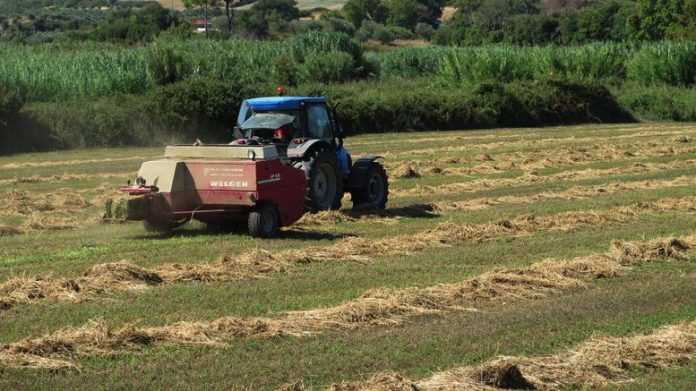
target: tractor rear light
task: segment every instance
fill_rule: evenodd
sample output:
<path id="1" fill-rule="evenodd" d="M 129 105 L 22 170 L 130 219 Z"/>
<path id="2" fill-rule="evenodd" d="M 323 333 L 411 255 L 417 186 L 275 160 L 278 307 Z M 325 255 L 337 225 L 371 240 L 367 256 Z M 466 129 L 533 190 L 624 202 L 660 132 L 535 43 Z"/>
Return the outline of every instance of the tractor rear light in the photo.
<path id="1" fill-rule="evenodd" d="M 241 145 L 246 145 L 247 143 L 245 139 L 237 139 L 236 142 L 236 144 Z"/>
<path id="2" fill-rule="evenodd" d="M 292 143 L 297 145 L 302 144 L 302 139 L 298 138 L 296 138 L 292 140 Z"/>

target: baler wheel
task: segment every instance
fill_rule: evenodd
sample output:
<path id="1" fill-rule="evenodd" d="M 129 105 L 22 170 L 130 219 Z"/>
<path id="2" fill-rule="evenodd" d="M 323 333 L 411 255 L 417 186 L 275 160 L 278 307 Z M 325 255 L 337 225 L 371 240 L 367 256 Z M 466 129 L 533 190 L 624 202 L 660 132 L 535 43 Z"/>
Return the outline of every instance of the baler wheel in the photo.
<path id="1" fill-rule="evenodd" d="M 250 235 L 257 238 L 271 238 L 277 236 L 279 225 L 279 220 L 277 212 L 273 205 L 267 204 L 256 205 L 250 213 L 248 219 L 248 227 Z"/>

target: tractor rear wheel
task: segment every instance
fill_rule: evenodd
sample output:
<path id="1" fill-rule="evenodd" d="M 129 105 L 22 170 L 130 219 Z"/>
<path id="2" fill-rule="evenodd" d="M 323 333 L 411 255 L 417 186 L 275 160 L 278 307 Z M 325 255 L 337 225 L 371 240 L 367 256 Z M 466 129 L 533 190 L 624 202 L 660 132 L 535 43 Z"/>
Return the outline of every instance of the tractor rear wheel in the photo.
<path id="1" fill-rule="evenodd" d="M 326 148 L 314 151 L 311 155 L 308 161 L 297 161 L 292 166 L 304 170 L 307 176 L 307 192 L 305 198 L 306 208 L 312 213 L 323 210 L 336 210 L 340 209 L 343 196 L 343 181 L 341 177 L 338 161 L 336 155 Z"/>
<path id="2" fill-rule="evenodd" d="M 271 238 L 277 236 L 279 225 L 279 220 L 277 212 L 273 205 L 267 204 L 256 205 L 250 213 L 248 219 L 248 225 L 249 233 L 252 237 L 261 238 Z"/>
<path id="3" fill-rule="evenodd" d="M 372 163 L 367 170 L 365 186 L 364 187 L 351 190 L 351 196 L 354 207 L 363 206 L 372 206 L 380 209 L 384 209 L 388 200 L 389 189 L 388 188 L 388 178 L 386 172 L 381 164 L 377 163 Z"/>

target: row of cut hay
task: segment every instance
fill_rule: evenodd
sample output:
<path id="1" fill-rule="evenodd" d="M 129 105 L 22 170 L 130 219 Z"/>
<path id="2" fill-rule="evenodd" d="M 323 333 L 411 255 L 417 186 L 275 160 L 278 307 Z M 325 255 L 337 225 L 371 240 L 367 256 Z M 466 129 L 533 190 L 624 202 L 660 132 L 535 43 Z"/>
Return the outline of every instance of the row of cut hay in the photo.
<path id="1" fill-rule="evenodd" d="M 44 193 L 37 193 L 19 190 L 11 190 L 5 193 L 4 201 L 0 210 L 0 215 L 7 216 L 21 216 L 25 219 L 20 225 L 0 231 L 0 236 L 6 236 L 20 234 L 28 231 L 72 229 L 96 224 L 101 221 L 101 216 L 97 214 L 88 218 L 79 217 L 80 212 L 93 207 L 98 204 L 103 204 L 104 197 L 109 193 L 113 193 L 113 186 L 106 184 L 92 189 L 78 190 L 66 188 L 62 188 L 55 191 Z M 85 194 L 96 194 L 95 198 L 91 203 L 85 198 Z"/>
<path id="2" fill-rule="evenodd" d="M 114 190 L 114 185 L 104 184 L 92 189 L 74 190 L 66 188 L 46 193 L 33 193 L 25 191 L 14 190 L 8 191 L 4 206 L 0 214 L 11 215 L 31 215 L 23 225 L 12 230 L 6 230 L 5 234 L 15 234 L 28 230 L 75 228 L 83 226 L 88 223 L 97 223 L 98 219 L 92 219 L 88 222 L 71 217 L 76 211 L 96 205 L 102 208 Z M 420 185 L 410 189 L 392 191 L 393 196 L 397 197 L 414 195 L 429 194 L 436 191 L 441 194 L 469 191 L 488 190 L 498 187 L 523 186 L 533 182 L 560 180 L 586 179 L 624 173 L 649 172 L 655 170 L 690 167 L 696 165 L 694 159 L 684 161 L 675 161 L 665 164 L 647 163 L 602 170 L 592 169 L 557 173 L 550 176 L 541 176 L 529 174 L 515 178 L 481 179 L 460 183 L 454 183 L 437 186 L 426 186 Z M 309 224 L 345 222 L 365 218 L 389 219 L 401 216 L 425 216 L 429 213 L 416 207 L 411 210 L 400 208 L 395 210 L 383 212 L 367 211 L 352 211 L 328 212 L 306 216 L 299 222 L 300 226 Z M 473 200 L 465 202 L 452 202 L 456 207 L 446 207 L 447 203 L 436 203 L 430 206 L 430 211 L 453 209 L 467 210 L 502 203 L 515 203 L 554 198 L 580 198 L 585 195 L 592 196 L 595 189 L 598 193 L 604 191 L 599 186 L 584 190 L 579 188 L 571 194 L 567 192 L 549 193 L 525 197 L 502 197 L 486 200 Z M 666 187 L 681 186 L 677 183 L 660 181 L 651 186 L 611 185 L 605 187 L 606 192 L 611 192 L 612 188 L 629 190 L 634 189 L 659 188 L 661 183 Z M 48 211 L 70 212 L 71 216 L 43 216 L 38 213 Z M 91 204 L 84 199 L 84 194 L 97 194 L 94 200 Z"/>
<path id="3" fill-rule="evenodd" d="M 100 163 L 131 161 L 135 160 L 137 161 L 146 159 L 142 156 L 129 156 L 131 157 L 115 158 L 92 159 L 54 160 L 30 162 L 14 162 L 0 165 L 0 169 L 36 168 L 44 167 L 67 166 Z"/>
<path id="4" fill-rule="evenodd" d="M 514 203 L 528 203 L 549 199 L 580 199 L 602 194 L 614 193 L 623 190 L 644 190 L 686 186 L 693 185 L 692 180 L 686 176 L 674 180 L 613 183 L 602 186 L 576 187 L 566 191 L 541 193 L 528 196 L 505 196 L 493 198 L 482 198 L 465 201 L 437 202 L 431 204 L 390 209 L 383 211 L 368 209 L 329 211 L 303 217 L 296 226 L 348 222 L 369 219 L 376 222 L 389 223 L 400 217 L 428 217 L 451 210 L 476 210 L 494 205 Z M 24 191 L 9 191 L 1 214 L 23 214 L 29 217 L 18 227 L 7 226 L 0 230 L 0 236 L 16 235 L 31 230 L 54 230 L 78 228 L 100 222 L 99 215 L 84 221 L 74 217 L 74 212 L 94 205 L 103 206 L 110 199 L 109 195 L 113 190 L 113 186 L 106 184 L 93 189 L 74 191 L 70 189 L 60 189 L 55 192 L 35 194 Z M 436 186 L 427 186 L 419 185 L 411 189 L 391 191 L 395 197 L 429 194 L 436 191 L 440 194 L 446 194 L 493 189 L 499 187 L 524 186 L 530 183 L 558 180 L 578 180 L 627 173 L 640 173 L 696 166 L 696 160 L 674 161 L 666 164 L 648 163 L 638 163 L 630 166 L 601 170 L 591 169 L 558 173 L 548 176 L 540 176 L 527 173 L 517 178 L 483 179 L 460 183 L 453 183 Z M 69 212 L 70 216 L 56 215 L 44 215 L 36 212 L 57 211 L 65 213 Z M 98 195 L 92 203 L 88 203 L 82 195 L 87 193 L 94 193 Z"/>
<path id="5" fill-rule="evenodd" d="M 404 189 L 390 189 L 390 196 L 397 198 L 402 197 L 431 195 L 436 194 L 441 195 L 480 191 L 506 187 L 518 187 L 557 181 L 575 181 L 598 178 L 615 175 L 647 173 L 677 169 L 691 168 L 696 167 L 696 158 L 687 160 L 674 160 L 667 163 L 633 163 L 629 165 L 605 169 L 589 169 L 565 171 L 549 175 L 539 175 L 534 171 L 527 171 L 522 175 L 513 178 L 477 179 L 461 182 L 448 183 L 437 185 L 417 185 L 413 187 Z"/>
<path id="6" fill-rule="evenodd" d="M 461 211 L 478 210 L 502 204 L 523 204 L 555 199 L 570 200 L 586 199 L 595 196 L 612 194 L 624 191 L 652 190 L 693 186 L 696 186 L 696 177 L 682 176 L 672 180 L 646 180 L 631 182 L 614 182 L 601 185 L 589 186 L 576 186 L 566 190 L 554 192 L 544 192 L 526 196 L 519 196 L 515 195 L 495 197 L 487 197 L 479 198 L 463 201 L 441 201 L 433 203 L 431 209 L 434 213 L 441 213 L 454 210 Z"/>
<path id="7" fill-rule="evenodd" d="M 313 214 L 306 214 L 297 222 L 292 227 L 301 227 L 315 225 L 323 225 L 362 221 L 367 221 L 385 224 L 389 224 L 396 223 L 399 219 L 404 217 L 413 218 L 428 218 L 437 217 L 436 208 L 436 204 L 416 204 L 400 207 L 381 209 L 370 206 L 359 206 L 349 209 L 323 211 Z"/>
<path id="8" fill-rule="evenodd" d="M 501 140 L 510 140 L 504 145 L 510 145 L 522 139 L 537 137 L 541 140 L 550 140 L 542 137 L 552 133 L 565 130 L 566 134 L 559 134 L 556 139 L 556 143 L 579 141 L 588 141 L 596 142 L 617 139 L 650 137 L 683 136 L 693 135 L 693 128 L 688 124 L 630 124 L 598 125 L 591 127 L 592 135 L 576 135 L 573 131 L 588 132 L 588 124 L 576 126 L 567 126 L 544 128 L 521 128 L 499 129 L 482 134 L 478 131 L 423 132 L 410 134 L 406 137 L 386 140 L 379 139 L 380 145 L 424 144 L 435 141 L 457 141 L 461 143 L 470 143 L 474 141 Z M 367 135 L 365 141 L 350 141 L 350 146 L 374 146 L 376 142 L 371 136 Z"/>
<path id="9" fill-rule="evenodd" d="M 612 182 L 601 185 L 583 186 L 575 186 L 566 190 L 552 192 L 548 191 L 527 196 L 519 196 L 515 195 L 494 197 L 484 197 L 461 201 L 438 201 L 431 203 L 384 209 L 366 208 L 348 209 L 337 211 L 325 211 L 315 214 L 306 215 L 294 225 L 300 227 L 362 221 L 368 221 L 382 223 L 391 223 L 403 217 L 419 218 L 435 217 L 442 213 L 453 211 L 473 211 L 504 204 L 523 204 L 555 199 L 568 200 L 577 200 L 590 198 L 595 196 L 612 194 L 624 191 L 651 190 L 696 186 L 696 177 L 682 176 L 671 180 L 643 180 L 631 182 Z"/>
<path id="10" fill-rule="evenodd" d="M 541 140 L 548 132 L 567 131 L 568 135 L 560 135 L 556 138 L 557 142 L 574 141 L 590 138 L 594 139 L 599 137 L 594 135 L 580 137 L 570 132 L 574 130 L 587 131 L 588 125 L 568 126 L 546 128 L 521 128 L 499 129 L 481 134 L 481 131 L 472 130 L 466 131 L 449 131 L 445 133 L 436 131 L 422 132 L 411 134 L 407 137 L 384 140 L 379 139 L 380 145 L 394 145 L 423 144 L 435 141 L 455 141 L 469 143 L 476 141 L 501 140 L 509 140 L 508 144 L 532 137 L 537 137 Z M 627 124 L 616 124 L 614 125 L 598 125 L 592 128 L 593 133 L 601 134 L 603 132 L 611 134 L 604 135 L 604 139 L 609 139 L 625 137 L 624 133 L 629 132 L 640 137 L 649 136 L 658 136 L 678 131 L 682 129 L 689 131 L 688 125 L 665 125 L 653 126 L 642 124 L 637 125 Z M 374 146 L 376 141 L 368 135 L 366 141 L 351 141 L 350 146 Z M 661 130 L 655 133 L 654 129 Z"/>
<path id="11" fill-rule="evenodd" d="M 624 337 L 615 337 L 595 335 L 580 345 L 554 355 L 537 357 L 518 357 L 500 356 L 480 365 L 456 368 L 436 373 L 428 378 L 418 381 L 412 381 L 396 374 L 379 374 L 365 381 L 335 384 L 330 389 L 334 391 L 407 391 L 418 390 L 459 391 L 519 389 L 549 390 L 604 387 L 631 381 L 631 369 L 651 370 L 669 368 L 684 365 L 695 358 L 696 350 L 696 320 L 661 327 L 649 334 Z M 301 385 L 296 385 L 294 389 L 302 389 Z"/>
<path id="12" fill-rule="evenodd" d="M 114 191 L 114 185 L 104 184 L 92 189 L 74 190 L 66 188 L 46 193 L 32 193 L 25 191 L 12 190 L 7 193 L 4 206 L 0 213 L 6 215 L 29 215 L 28 219 L 19 227 L 2 231 L 4 235 L 16 234 L 29 230 L 76 228 L 91 224 L 98 223 L 99 219 L 95 217 L 85 222 L 74 217 L 74 212 L 97 205 L 102 208 Z M 639 183 L 613 184 L 588 188 L 579 188 L 569 191 L 553 193 L 543 193 L 531 196 L 511 196 L 492 199 L 478 199 L 462 202 L 439 202 L 427 206 L 427 210 L 423 208 L 399 208 L 382 212 L 370 210 L 334 211 L 305 216 L 297 226 L 317 224 L 348 222 L 366 218 L 383 222 L 388 222 L 401 216 L 414 217 L 433 215 L 435 211 L 479 209 L 491 205 L 503 203 L 523 203 L 546 199 L 575 199 L 592 196 L 596 193 L 680 186 L 690 183 L 685 178 L 678 181 L 661 181 L 646 185 Z M 426 186 L 420 185 L 409 189 L 392 191 L 393 196 L 397 197 L 437 193 L 442 194 L 488 190 L 499 187 L 523 186 L 537 182 L 559 180 L 578 180 L 627 173 L 639 173 L 696 166 L 696 160 L 678 160 L 666 164 L 648 163 L 637 163 L 630 166 L 601 170 L 592 169 L 563 172 L 547 176 L 528 174 L 515 178 L 481 179 L 460 183 L 445 184 L 437 186 Z M 37 213 L 50 211 L 69 212 L 70 216 L 48 216 Z M 85 200 L 84 194 L 96 194 L 95 199 L 90 203 Z M 121 204 L 115 204 L 116 209 Z"/>
<path id="13" fill-rule="evenodd" d="M 450 152 L 466 152 L 474 150 L 485 152 L 489 152 L 503 148 L 509 150 L 513 150 L 548 147 L 549 148 L 558 148 L 560 143 L 558 138 L 543 138 L 545 139 L 508 141 L 496 141 L 488 143 L 450 143 L 449 145 L 416 149 L 412 149 L 396 152 L 386 152 L 381 154 L 387 157 L 396 159 L 403 158 L 411 158 L 415 155 L 425 155 L 440 154 Z M 610 136 L 601 136 L 572 139 L 561 146 L 566 147 L 581 147 L 596 144 L 606 144 L 611 141 L 624 140 L 628 140 L 635 143 L 645 143 L 654 142 L 653 138 L 657 138 L 665 143 L 682 144 L 691 142 L 695 133 L 691 130 L 686 130 L 682 129 L 677 131 L 643 132 Z M 637 140 L 646 137 L 652 139 L 639 142 Z"/>
<path id="14" fill-rule="evenodd" d="M 441 223 L 435 228 L 413 234 L 407 234 L 373 240 L 357 237 L 348 237 L 331 246 L 286 251 L 275 254 L 261 250 L 256 250 L 237 257 L 222 255 L 217 261 L 207 264 L 165 264 L 153 269 L 145 269 L 126 262 L 96 265 L 81 277 L 67 280 L 63 279 L 17 277 L 0 285 L 0 308 L 8 309 L 18 304 L 31 304 L 43 299 L 60 300 L 83 300 L 105 290 L 119 290 L 140 289 L 165 283 L 200 281 L 205 282 L 260 278 L 269 273 L 284 272 L 299 264 L 320 263 L 331 261 L 367 263 L 375 256 L 409 254 L 434 246 L 459 244 L 468 242 L 527 235 L 540 231 L 571 230 L 583 226 L 601 226 L 609 223 L 629 221 L 639 214 L 646 212 L 654 213 L 671 212 L 696 213 L 696 197 L 686 197 L 678 199 L 668 198 L 652 202 L 643 202 L 629 206 L 622 206 L 603 211 L 569 212 L 541 217 L 526 215 L 511 219 L 476 225 L 468 224 Z"/>
<path id="15" fill-rule="evenodd" d="M 10 190 L 4 194 L 4 207 L 1 211 L 5 214 L 29 215 L 35 212 L 56 211 L 65 211 L 84 208 L 89 204 L 80 193 L 72 189 L 67 188 L 63 188 L 56 191 L 48 193 L 36 193 L 18 190 Z"/>
<path id="16" fill-rule="evenodd" d="M 623 161 L 639 158 L 659 157 L 691 154 L 696 153 L 696 147 L 676 148 L 649 141 L 645 146 L 636 147 L 635 143 L 627 145 L 593 145 L 589 147 L 563 147 L 556 149 L 519 152 L 508 152 L 494 155 L 486 153 L 475 156 L 471 161 L 482 163 L 472 167 L 447 167 L 454 164 L 468 164 L 469 160 L 462 158 L 447 158 L 389 162 L 385 164 L 391 178 L 417 178 L 423 176 L 436 175 L 462 176 L 467 175 L 497 173 L 514 169 L 531 170 L 600 162 Z"/>
<path id="17" fill-rule="evenodd" d="M 58 174 L 47 176 L 41 176 L 35 175 L 27 177 L 20 177 L 0 180 L 0 186 L 9 186 L 19 184 L 56 182 L 89 180 L 98 179 L 106 179 L 121 178 L 128 179 L 135 175 L 135 173 L 114 172 L 110 173 L 103 173 L 80 174 L 68 173 Z"/>
<path id="18" fill-rule="evenodd" d="M 579 277 L 588 276 L 614 276 L 623 265 L 634 265 L 646 262 L 684 259 L 696 249 L 696 235 L 683 238 L 625 243 L 613 241 L 611 250 L 604 254 L 597 254 L 565 261 L 545 261 L 522 268 L 493 270 L 473 279 L 453 284 L 444 284 L 428 288 L 410 288 L 394 290 L 381 289 L 369 291 L 359 298 L 334 307 L 282 313 L 272 318 L 245 318 L 227 317 L 208 322 L 181 322 L 159 327 L 139 327 L 128 325 L 115 329 L 110 328 L 103 322 L 91 322 L 79 328 L 63 329 L 46 336 L 0 346 L 0 365 L 7 367 L 62 368 L 75 368 L 74 359 L 87 354 L 112 354 L 158 344 L 218 344 L 227 339 L 246 337 L 303 336 L 334 329 L 355 329 L 361 327 L 380 325 L 399 325 L 412 316 L 464 310 L 477 311 L 471 306 L 475 300 L 494 300 L 531 299 L 587 284 Z"/>

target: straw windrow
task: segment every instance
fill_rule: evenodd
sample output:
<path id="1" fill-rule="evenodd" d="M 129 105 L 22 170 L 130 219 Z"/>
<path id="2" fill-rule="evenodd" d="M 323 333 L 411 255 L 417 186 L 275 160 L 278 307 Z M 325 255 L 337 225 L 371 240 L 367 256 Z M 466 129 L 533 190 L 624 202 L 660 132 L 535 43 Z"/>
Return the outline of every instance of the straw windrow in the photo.
<path id="1" fill-rule="evenodd" d="M 594 212 L 567 212 L 555 215 L 540 217 L 529 215 L 477 225 L 467 224 L 441 223 L 432 229 L 412 234 L 401 235 L 374 240 L 356 237 L 348 237 L 331 246 L 286 251 L 275 254 L 261 250 L 256 250 L 237 257 L 222 255 L 215 263 L 194 265 L 166 264 L 150 270 L 124 262 L 95 266 L 82 277 L 70 280 L 71 284 L 66 285 L 64 279 L 40 278 L 15 278 L 0 285 L 0 309 L 7 309 L 18 304 L 27 304 L 46 299 L 61 300 L 72 299 L 81 300 L 91 297 L 96 293 L 109 290 L 131 290 L 159 284 L 143 283 L 143 279 L 138 277 L 144 273 L 155 275 L 163 283 L 199 281 L 224 281 L 244 279 L 255 279 L 269 273 L 287 271 L 299 264 L 318 263 L 332 261 L 365 263 L 380 255 L 408 254 L 434 246 L 455 245 L 467 242 L 488 240 L 496 238 L 522 236 L 541 231 L 556 230 L 568 231 L 583 226 L 600 226 L 608 223 L 629 221 L 642 212 L 657 213 L 676 211 L 684 213 L 696 213 L 696 197 L 686 197 L 678 199 L 669 198 Z M 107 276 L 112 272 L 117 273 L 119 284 L 112 284 Z"/>
<path id="2" fill-rule="evenodd" d="M 110 328 L 103 322 L 91 322 L 77 329 L 64 329 L 46 336 L 0 346 L 0 362 L 4 367 L 21 366 L 54 368 L 59 367 L 72 368 L 76 366 L 71 360 L 87 354 L 111 354 L 155 344 L 218 344 L 232 338 L 249 337 L 293 336 L 298 337 L 335 329 L 353 329 L 370 326 L 396 326 L 413 316 L 456 311 L 478 311 L 471 306 L 483 300 L 504 301 L 544 297 L 550 293 L 586 286 L 587 282 L 581 277 L 614 277 L 622 267 L 663 260 L 679 260 L 696 250 L 696 235 L 685 238 L 626 243 L 614 241 L 607 253 L 581 257 L 566 261 L 545 261 L 522 268 L 493 270 L 476 278 L 453 284 L 443 284 L 428 288 L 380 289 L 369 291 L 357 299 L 345 302 L 334 307 L 282 313 L 272 318 L 246 318 L 226 317 L 210 322 L 181 322 L 166 326 L 144 328 L 128 325 L 115 329 Z M 141 280 L 160 283 L 156 277 L 140 270 L 135 275 Z"/>
<path id="3" fill-rule="evenodd" d="M 479 366 L 463 367 L 436 373 L 430 377 L 419 381 L 412 381 L 396 374 L 379 374 L 366 381 L 336 384 L 329 388 L 334 391 L 395 391 L 399 390 L 446 391 L 481 391 L 507 389 L 525 389 L 548 390 L 607 386 L 631 381 L 630 369 L 652 370 L 683 365 L 694 358 L 696 351 L 696 320 L 662 327 L 649 334 L 623 337 L 594 336 L 579 346 L 551 356 L 533 357 L 498 357 Z"/>

